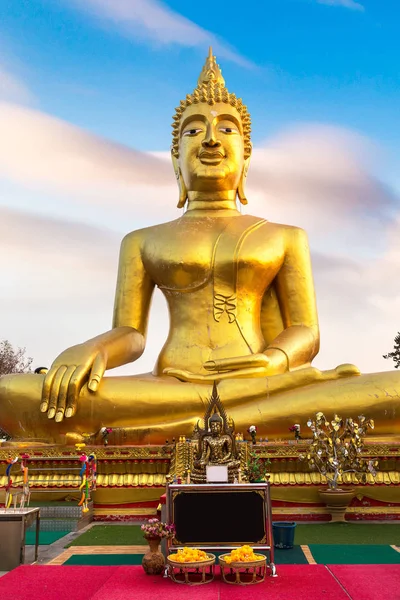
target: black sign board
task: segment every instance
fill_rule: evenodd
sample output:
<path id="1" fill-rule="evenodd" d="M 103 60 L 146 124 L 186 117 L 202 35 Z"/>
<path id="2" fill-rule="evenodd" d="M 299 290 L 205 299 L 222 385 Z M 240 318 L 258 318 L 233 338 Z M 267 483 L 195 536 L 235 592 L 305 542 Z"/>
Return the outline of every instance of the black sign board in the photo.
<path id="1" fill-rule="evenodd" d="M 176 534 L 173 545 L 212 546 L 235 546 L 244 544 L 270 546 L 269 524 L 270 520 L 269 509 L 269 486 L 261 484 L 250 485 L 218 484 L 208 484 L 204 485 L 173 485 L 169 486 L 167 501 L 168 505 L 169 520 L 175 524 Z"/>

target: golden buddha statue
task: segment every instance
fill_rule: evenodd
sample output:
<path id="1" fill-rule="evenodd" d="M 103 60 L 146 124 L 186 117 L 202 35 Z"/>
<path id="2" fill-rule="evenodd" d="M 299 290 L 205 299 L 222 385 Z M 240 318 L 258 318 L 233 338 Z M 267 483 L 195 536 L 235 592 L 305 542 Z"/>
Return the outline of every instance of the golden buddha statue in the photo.
<path id="1" fill-rule="evenodd" d="M 252 424 L 257 425 L 258 433 L 271 439 L 290 437 L 289 426 L 304 423 L 317 410 L 329 415 L 336 413 L 351 416 L 364 414 L 376 421 L 375 435 L 390 437 L 400 432 L 400 373 L 394 371 L 362 376 L 353 364 L 322 372 L 310 365 L 319 348 L 319 330 L 307 236 L 303 230 L 240 213 L 235 202 L 246 204 L 245 183 L 251 153 L 250 117 L 242 101 L 228 91 L 211 49 L 195 90 L 179 104 L 173 121 L 172 160 L 179 188 L 178 206 L 187 210 L 176 220 L 129 233 L 122 242 L 112 330 L 66 350 L 57 357 L 46 375 L 11 375 L 0 378 L 0 425 L 15 439 L 41 439 L 51 443 L 79 442 L 79 434 L 96 434 L 103 426 L 130 428 L 135 443 L 163 443 L 166 438 L 190 433 L 204 409 L 213 381 L 219 380 L 219 395 L 240 432 Z M 167 299 L 171 327 L 152 374 L 118 377 L 104 377 L 105 371 L 137 360 L 144 351 L 150 302 L 156 285 Z"/>
<path id="2" fill-rule="evenodd" d="M 240 460 L 234 436 L 234 428 L 233 423 L 229 423 L 225 410 L 220 400 L 215 380 L 209 405 L 204 416 L 204 430 L 197 426 L 195 427 L 195 435 L 198 439 L 198 447 L 196 455 L 193 461 L 193 466 L 191 474 L 191 482 L 196 483 L 207 483 L 207 466 L 224 466 L 227 468 L 228 480 L 231 484 L 239 480 Z"/>

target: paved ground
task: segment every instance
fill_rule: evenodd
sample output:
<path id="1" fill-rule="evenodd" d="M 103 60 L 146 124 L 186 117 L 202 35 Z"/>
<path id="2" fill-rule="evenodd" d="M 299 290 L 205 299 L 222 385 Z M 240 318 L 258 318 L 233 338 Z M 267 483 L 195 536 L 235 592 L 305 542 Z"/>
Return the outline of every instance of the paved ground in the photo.
<path id="1" fill-rule="evenodd" d="M 78 546 L 71 549 L 65 549 L 65 546 L 88 530 L 94 526 L 102 524 L 93 522 L 78 531 L 71 532 L 50 545 L 39 545 L 38 564 L 61 564 L 68 559 L 69 555 L 74 554 L 82 553 Z M 104 548 L 102 547 L 90 546 L 92 547 L 80 547 L 86 550 L 85 554 L 96 553 L 110 552 L 113 547 L 109 546 Z M 26 545 L 25 564 L 32 564 L 34 560 L 34 546 Z M 132 546 L 130 547 L 124 546 L 129 549 L 131 553 L 134 547 L 133 553 L 139 553 L 144 551 L 141 546 Z M 106 523 L 111 526 L 116 525 L 133 525 L 129 522 L 124 523 L 118 522 L 116 523 Z M 0 571 L 0 577 L 6 574 L 6 571 Z M 119 550 L 118 553 L 126 553 L 123 551 Z M 134 524 L 141 524 L 140 521 Z M 56 557 L 60 557 L 59 561 Z M 144 546 L 145 550 L 148 547 Z"/>
<path id="2" fill-rule="evenodd" d="M 50 545 L 43 545 L 39 546 L 38 564 L 46 564 L 54 559 L 62 553 L 65 549 L 64 547 L 73 540 L 92 527 L 94 524 L 92 523 L 79 531 L 71 532 Z M 31 564 L 34 560 L 35 550 L 34 546 L 29 545 L 26 546 L 25 559 L 25 564 Z M 6 571 L 0 571 L 0 577 L 6 574 Z"/>

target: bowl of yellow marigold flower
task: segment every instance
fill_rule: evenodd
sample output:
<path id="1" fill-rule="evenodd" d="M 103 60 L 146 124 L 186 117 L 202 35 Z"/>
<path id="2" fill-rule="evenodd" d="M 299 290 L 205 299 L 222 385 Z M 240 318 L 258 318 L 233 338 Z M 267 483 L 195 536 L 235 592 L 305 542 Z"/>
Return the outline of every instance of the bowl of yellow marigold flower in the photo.
<path id="1" fill-rule="evenodd" d="M 266 572 L 266 556 L 264 555 L 255 553 L 253 548 L 248 545 L 245 545 L 239 548 L 233 549 L 230 553 L 219 556 L 219 562 L 223 581 L 230 584 L 246 585 L 258 583 L 264 581 Z"/>
<path id="2" fill-rule="evenodd" d="M 185 583 L 191 585 L 198 585 L 211 582 L 214 578 L 215 555 L 206 552 L 197 548 L 184 547 L 171 554 L 167 558 L 168 570 L 170 578 L 177 583 Z"/>

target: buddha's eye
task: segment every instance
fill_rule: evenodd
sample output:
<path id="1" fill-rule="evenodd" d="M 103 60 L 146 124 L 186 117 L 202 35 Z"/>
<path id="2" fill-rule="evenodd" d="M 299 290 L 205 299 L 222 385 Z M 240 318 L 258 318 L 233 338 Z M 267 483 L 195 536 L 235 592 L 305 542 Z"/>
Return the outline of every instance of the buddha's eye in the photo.
<path id="1" fill-rule="evenodd" d="M 238 132 L 238 130 L 234 127 L 221 127 L 219 130 L 224 133 L 229 134 L 237 134 Z"/>
<path id="2" fill-rule="evenodd" d="M 203 131 L 202 130 L 201 128 L 194 128 L 184 131 L 182 135 L 185 136 L 194 136 Z"/>

